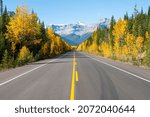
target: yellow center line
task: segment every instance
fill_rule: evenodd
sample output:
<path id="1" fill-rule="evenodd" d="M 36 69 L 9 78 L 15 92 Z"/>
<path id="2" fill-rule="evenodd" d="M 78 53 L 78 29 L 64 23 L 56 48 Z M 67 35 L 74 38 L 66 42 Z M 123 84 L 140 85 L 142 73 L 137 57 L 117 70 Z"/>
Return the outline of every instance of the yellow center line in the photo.
<path id="1" fill-rule="evenodd" d="M 76 65 L 77 65 L 75 53 L 74 51 L 73 65 L 72 72 L 72 76 L 71 89 L 70 96 L 70 100 L 74 100 L 75 98 L 75 81 L 78 82 L 79 81 L 78 72 L 76 69 Z"/>
<path id="2" fill-rule="evenodd" d="M 79 80 L 78 75 L 78 71 L 76 71 L 76 82 L 80 81 Z"/>
<path id="3" fill-rule="evenodd" d="M 74 100 L 75 98 L 75 51 L 74 54 L 73 64 L 72 73 L 72 80 L 71 87 L 70 100 Z"/>

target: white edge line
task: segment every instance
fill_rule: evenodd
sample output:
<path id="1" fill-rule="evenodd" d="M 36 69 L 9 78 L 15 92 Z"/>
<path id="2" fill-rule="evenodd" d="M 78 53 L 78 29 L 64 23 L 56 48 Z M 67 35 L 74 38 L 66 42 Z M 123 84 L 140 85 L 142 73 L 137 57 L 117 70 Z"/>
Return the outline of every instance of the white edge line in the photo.
<path id="1" fill-rule="evenodd" d="M 150 80 L 148 80 L 142 77 L 137 75 L 130 72 L 117 67 L 107 63 L 99 60 L 95 58 L 93 58 L 85 54 L 84 55 L 94 60 L 106 65 L 116 69 L 123 72 L 133 76 L 137 78 L 150 83 Z"/>
<path id="2" fill-rule="evenodd" d="M 67 55 L 67 54 L 68 53 L 64 54 L 61 56 L 53 60 L 49 61 L 45 64 L 39 66 L 30 70 L 19 75 L 13 78 L 11 78 L 11 79 L 6 81 L 2 83 L 0 83 L 0 86 L 4 85 L 8 83 L 21 77 L 27 74 L 40 68 L 48 64 L 49 63 L 53 62 L 59 59 L 60 58 L 61 58 Z"/>

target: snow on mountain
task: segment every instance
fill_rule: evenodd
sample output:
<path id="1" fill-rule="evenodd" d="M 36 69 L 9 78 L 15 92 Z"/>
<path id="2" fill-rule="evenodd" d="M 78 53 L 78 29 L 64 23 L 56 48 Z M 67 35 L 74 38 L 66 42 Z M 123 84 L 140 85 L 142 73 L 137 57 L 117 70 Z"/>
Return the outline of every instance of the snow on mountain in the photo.
<path id="1" fill-rule="evenodd" d="M 69 25 L 63 24 L 51 24 L 50 27 L 52 27 L 53 31 L 57 34 L 61 36 L 65 41 L 72 45 L 77 45 L 81 43 L 89 37 L 97 28 L 98 27 L 105 28 L 103 27 L 108 27 L 109 23 L 109 20 L 107 19 L 102 19 L 104 20 L 100 20 L 99 23 L 91 24 L 90 23 L 78 22 L 74 24 L 67 24 Z"/>
<path id="2" fill-rule="evenodd" d="M 100 19 L 99 22 L 99 27 L 102 28 L 107 28 L 105 27 L 109 28 L 110 26 L 110 21 L 111 23 L 110 19 L 104 18 L 106 19 Z"/>
<path id="3" fill-rule="evenodd" d="M 52 29 L 53 27 L 54 32 L 60 35 L 64 35 L 73 34 L 71 33 L 81 36 L 86 33 L 90 32 L 94 32 L 92 31 L 96 30 L 97 26 L 97 24 L 87 24 L 79 22 L 75 24 L 61 25 L 59 24 L 51 25 Z"/>

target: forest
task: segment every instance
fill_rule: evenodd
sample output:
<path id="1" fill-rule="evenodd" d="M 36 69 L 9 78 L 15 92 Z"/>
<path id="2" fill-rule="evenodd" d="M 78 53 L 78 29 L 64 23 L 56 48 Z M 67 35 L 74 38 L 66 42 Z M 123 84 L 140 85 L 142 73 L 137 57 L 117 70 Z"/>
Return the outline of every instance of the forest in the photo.
<path id="1" fill-rule="evenodd" d="M 128 62 L 138 66 L 146 66 L 150 67 L 150 6 L 145 14 L 141 8 L 140 12 L 135 5 L 133 14 L 130 17 L 127 12 L 122 19 L 121 18 L 116 21 L 114 17 L 115 16 L 112 16 L 110 26 L 108 27 L 102 28 L 98 28 L 88 39 L 78 46 L 77 50 L 78 50 L 98 55 L 115 60 L 119 60 L 124 62 Z"/>
<path id="2" fill-rule="evenodd" d="M 34 11 L 30 11 L 26 5 L 22 4 L 22 5 L 17 7 L 15 12 L 11 12 L 7 10 L 7 7 L 3 8 L 3 2 L 4 1 L 0 0 L 0 70 L 3 69 L 13 68 L 14 67 L 23 65 L 27 63 L 39 60 L 53 57 L 70 50 L 71 48 L 67 43 L 62 40 L 60 36 L 59 36 L 53 32 L 52 28 L 46 28 L 43 21 L 42 23 Z"/>
<path id="3" fill-rule="evenodd" d="M 11 11 L 8 11 L 6 5 L 4 8 L 2 0 L 0 0 L 0 69 L 6 69 L 14 67 L 23 65 L 27 63 L 43 59 L 54 57 L 63 53 L 67 51 L 71 50 L 71 47 L 58 35 L 53 32 L 52 28 L 46 28 L 45 24 L 39 18 L 36 12 L 30 10 L 27 6 L 23 4 L 17 7 L 15 12 Z M 127 12 L 122 19 L 115 20 L 113 15 L 109 27 L 99 28 L 86 40 L 77 47 L 77 50 L 86 52 L 98 55 L 115 60 L 119 60 L 125 62 L 129 62 L 139 66 L 146 66 L 150 67 L 150 6 L 145 14 L 142 8 L 140 12 L 135 5 L 133 14 L 130 17 Z"/>

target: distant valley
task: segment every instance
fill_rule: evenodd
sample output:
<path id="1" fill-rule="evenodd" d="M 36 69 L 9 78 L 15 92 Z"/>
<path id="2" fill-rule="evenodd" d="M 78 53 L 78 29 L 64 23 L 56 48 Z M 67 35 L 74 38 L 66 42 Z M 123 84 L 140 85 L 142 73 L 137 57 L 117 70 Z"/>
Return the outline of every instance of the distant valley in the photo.
<path id="1" fill-rule="evenodd" d="M 106 18 L 104 19 L 99 20 L 99 22 L 97 23 L 88 23 L 78 22 L 74 24 L 51 24 L 50 27 L 52 27 L 53 31 L 57 34 L 61 36 L 64 40 L 65 41 L 71 45 L 78 45 L 88 38 L 89 37 L 90 37 L 93 32 L 96 31 L 96 30 L 99 26 L 100 28 L 109 27 L 110 21 L 110 20 Z"/>

